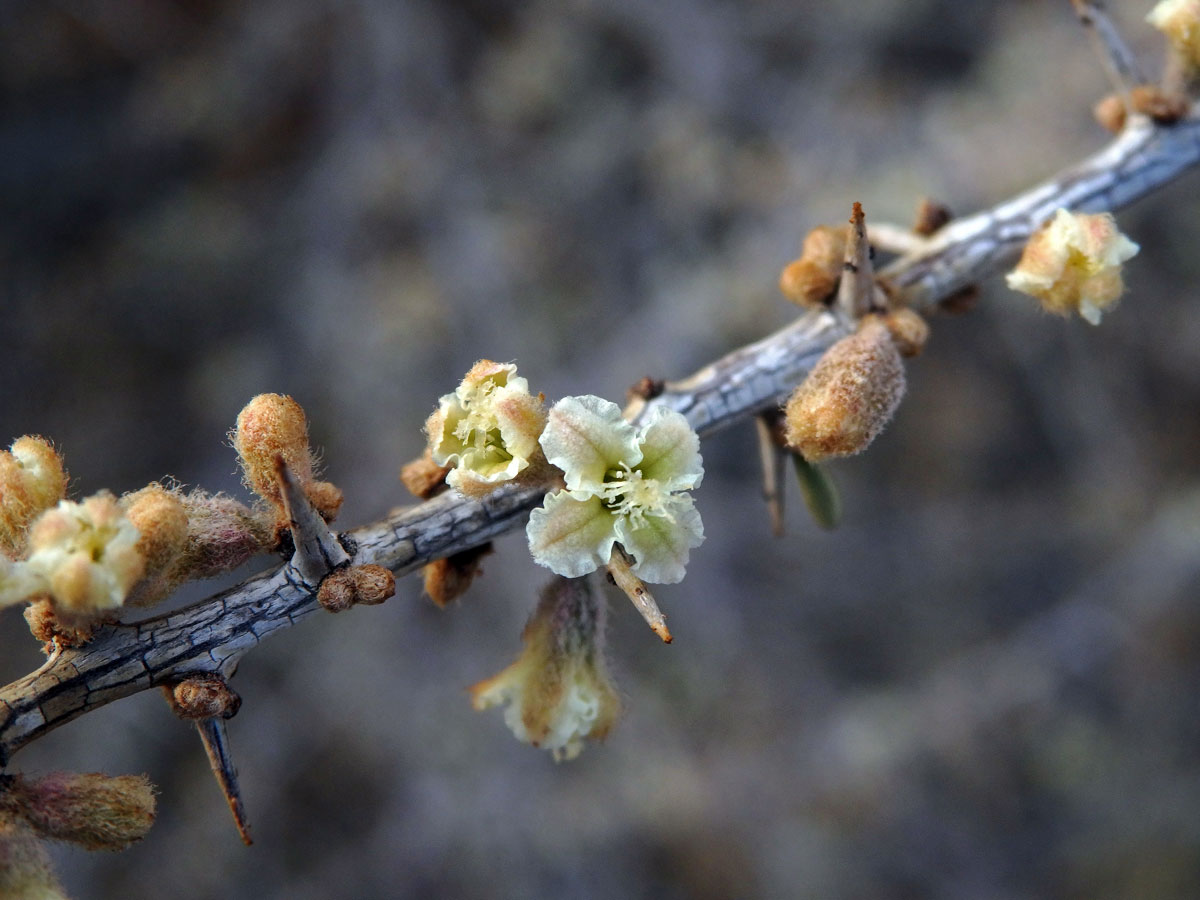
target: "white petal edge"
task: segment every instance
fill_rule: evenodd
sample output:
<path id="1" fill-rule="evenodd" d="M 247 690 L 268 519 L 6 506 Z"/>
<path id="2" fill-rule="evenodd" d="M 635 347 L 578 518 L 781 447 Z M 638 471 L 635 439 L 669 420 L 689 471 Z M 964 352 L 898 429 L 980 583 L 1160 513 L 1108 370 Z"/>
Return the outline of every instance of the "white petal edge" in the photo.
<path id="1" fill-rule="evenodd" d="M 677 583 L 683 580 L 691 549 L 700 545 L 704 539 L 702 520 L 690 496 L 680 495 L 672 498 L 670 513 L 676 518 L 674 522 L 662 517 L 647 516 L 640 527 L 632 528 L 629 519 L 619 519 L 615 526 L 619 542 L 635 561 L 632 571 L 644 581 L 651 583 Z"/>
<path id="2" fill-rule="evenodd" d="M 564 472 L 566 486 L 569 490 L 591 492 L 599 489 L 606 472 L 620 464 L 634 466 L 642 460 L 635 429 L 622 418 L 620 408 L 613 402 L 591 395 L 564 397 L 550 409 L 547 425 L 539 440 L 548 461 Z"/>
<path id="3" fill-rule="evenodd" d="M 638 433 L 643 458 L 638 467 L 645 477 L 659 480 L 667 491 L 677 491 L 700 487 L 703 476 L 702 458 L 699 451 L 699 437 L 682 414 L 661 406 L 651 411 Z"/>
<path id="4" fill-rule="evenodd" d="M 594 571 L 609 560 L 616 537 L 613 516 L 596 497 L 578 499 L 565 490 L 546 495 L 543 506 L 531 512 L 526 531 L 531 554 L 536 562 L 565 577 L 580 577 Z"/>

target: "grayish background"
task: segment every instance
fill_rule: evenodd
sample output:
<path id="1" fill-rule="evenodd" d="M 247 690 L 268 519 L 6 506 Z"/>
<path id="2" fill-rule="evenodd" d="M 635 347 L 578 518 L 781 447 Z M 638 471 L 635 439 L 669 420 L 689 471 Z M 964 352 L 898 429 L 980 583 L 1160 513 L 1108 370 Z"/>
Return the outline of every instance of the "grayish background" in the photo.
<path id="1" fill-rule="evenodd" d="M 410 578 L 386 606 L 312 618 L 252 653 L 234 682 L 245 703 L 231 730 L 257 844 L 240 846 L 195 735 L 149 692 L 76 721 L 17 755 L 15 768 L 147 773 L 161 789 L 161 818 L 142 845 L 117 856 L 56 852 L 73 897 L 272 898 L 382 897 L 1185 898 L 1200 896 L 1200 656 L 1198 468 L 1200 349 L 1197 177 L 1192 175 L 1119 217 L 1143 251 L 1128 267 L 1129 296 L 1099 329 L 1051 318 L 995 282 L 968 316 L 937 319 L 896 422 L 866 455 L 831 467 L 845 495 L 845 525 L 828 535 L 808 522 L 794 493 L 787 538 L 769 538 L 750 426 L 708 440 L 700 506 L 708 535 L 683 584 L 659 590 L 677 642 L 664 648 L 618 597 L 608 644 L 628 712 L 607 742 L 564 766 L 511 738 L 498 713 L 473 713 L 464 688 L 510 662 L 543 576 L 512 534 L 486 562 L 486 576 L 456 608 L 436 611 Z M 875 219 L 907 222 L 921 194 L 971 212 L 1043 177 L 1107 141 L 1088 111 L 1107 86 L 1067 3 L 886 0 L 838 3 L 598 0 L 45 2 L 0 12 L 0 283 L 0 437 L 46 433 L 65 450 L 76 494 L 130 490 L 162 477 L 240 493 L 226 434 L 243 402 L 260 391 L 290 392 L 307 410 L 330 477 L 347 492 L 341 525 L 360 525 L 407 501 L 395 474 L 420 448 L 423 417 L 478 357 L 517 361 L 536 391 L 620 396 L 639 376 L 678 377 L 789 320 L 774 281 L 811 225 L 844 220 L 854 199 Z M 41 658 L 16 609 L 0 615 L 0 680 L 24 675 Z M 1150 70 L 1159 67 L 1159 40 L 1141 20 L 1150 3 L 1111 4 Z"/>

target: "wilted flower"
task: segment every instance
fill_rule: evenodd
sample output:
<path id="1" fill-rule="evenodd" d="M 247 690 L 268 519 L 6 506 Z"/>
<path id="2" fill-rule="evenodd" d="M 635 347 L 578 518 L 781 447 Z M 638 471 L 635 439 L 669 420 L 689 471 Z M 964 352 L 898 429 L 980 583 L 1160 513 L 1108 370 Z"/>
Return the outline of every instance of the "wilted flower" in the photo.
<path id="1" fill-rule="evenodd" d="M 607 563 L 617 542 L 634 559 L 633 572 L 646 582 L 673 583 L 683 579 L 690 549 L 699 545 L 704 537 L 701 519 L 687 491 L 700 485 L 703 473 L 698 437 L 681 414 L 660 406 L 653 408 L 639 429 L 624 420 L 615 403 L 593 396 L 566 397 L 552 408 L 541 441 L 547 460 L 565 472 L 565 489 L 546 496 L 543 507 L 532 511 L 526 532 L 535 561 L 568 578 L 584 575 Z"/>
<path id="2" fill-rule="evenodd" d="M 130 590 L 143 574 L 146 561 L 138 549 L 140 534 L 136 526 L 127 518 L 114 497 L 105 491 L 77 503 L 64 500 L 42 514 L 29 531 L 29 559 L 13 563 L 0 588 L 2 602 L 17 602 L 39 593 L 49 594 L 57 606 L 75 613 L 94 612 L 121 607 Z"/>
<path id="3" fill-rule="evenodd" d="M 471 687 L 473 706 L 480 710 L 508 702 L 504 720 L 519 740 L 552 752 L 556 761 L 573 759 L 582 751 L 584 739 L 603 739 L 614 724 L 620 712 L 620 702 L 607 669 L 602 648 L 604 608 L 585 579 L 556 578 L 543 591 L 537 608 L 522 634 L 524 649 L 516 661 L 495 676 Z"/>
<path id="4" fill-rule="evenodd" d="M 429 418 L 425 426 L 433 461 L 440 465 L 454 465 L 446 479 L 447 483 L 465 493 L 474 494 L 485 492 L 520 475 L 530 464 L 538 449 L 538 438 L 546 421 L 541 396 L 531 397 L 526 379 L 516 375 L 516 365 L 480 360 L 467 374 L 454 393 L 440 397 L 439 407 Z"/>
<path id="5" fill-rule="evenodd" d="M 1119 232 L 1111 214 L 1077 214 L 1060 208 L 1054 218 L 1031 237 L 1015 270 L 1006 275 L 1009 288 L 1037 297 L 1048 311 L 1064 315 L 1076 310 L 1090 324 L 1098 324 L 1103 311 L 1114 304 L 1123 291 L 1121 264 L 1138 253 L 1139 247 Z"/>

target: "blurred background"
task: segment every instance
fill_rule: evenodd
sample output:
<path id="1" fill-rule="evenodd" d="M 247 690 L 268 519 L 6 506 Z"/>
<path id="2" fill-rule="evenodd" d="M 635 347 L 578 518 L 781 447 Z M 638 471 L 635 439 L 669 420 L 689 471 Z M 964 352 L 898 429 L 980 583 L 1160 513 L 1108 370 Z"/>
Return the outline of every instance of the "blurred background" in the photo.
<path id="1" fill-rule="evenodd" d="M 866 455 L 832 466 L 846 509 L 839 531 L 819 532 L 792 492 L 787 538 L 771 540 L 749 424 L 707 440 L 700 506 L 708 536 L 682 584 L 657 590 L 677 640 L 663 647 L 621 596 L 611 598 L 610 659 L 628 709 L 609 739 L 566 765 L 514 740 L 497 712 L 473 713 L 464 688 L 510 663 L 544 575 L 509 534 L 467 598 L 439 612 L 410 577 L 386 606 L 311 618 L 248 655 L 234 684 L 245 703 L 230 728 L 256 844 L 241 846 L 194 732 L 148 692 L 75 721 L 18 754 L 14 769 L 144 772 L 160 787 L 160 819 L 144 842 L 119 856 L 55 851 L 72 897 L 275 898 L 381 897 L 1192 898 L 1200 895 L 1200 358 L 1200 177 L 1193 174 L 1119 216 L 1143 252 L 1127 267 L 1128 297 L 1100 328 L 1050 317 L 996 281 L 967 316 L 938 318 L 896 421 Z M 1067 1 L 864 0 L 855 4 L 710 0 L 311 0 L 43 1 L 8 4 L 0 14 L 0 350 L 0 438 L 45 433 L 64 450 L 75 494 L 132 490 L 163 476 L 243 496 L 225 433 L 252 394 L 286 391 L 305 406 L 330 479 L 346 490 L 341 526 L 360 526 L 407 500 L 396 474 L 422 448 L 421 421 L 478 357 L 517 361 L 534 390 L 619 397 L 640 376 L 679 377 L 790 320 L 774 282 L 810 226 L 844 220 L 854 199 L 877 221 L 907 222 L 923 194 L 965 213 L 1007 197 L 1106 143 L 1089 110 L 1108 87 Z M 17 609 L 0 615 L 0 679 L 7 683 L 41 662 Z M 1151 72 L 1161 64 L 1158 36 L 1142 23 L 1149 1 L 1108 4 Z M 188 601 L 222 585 L 189 586 Z"/>

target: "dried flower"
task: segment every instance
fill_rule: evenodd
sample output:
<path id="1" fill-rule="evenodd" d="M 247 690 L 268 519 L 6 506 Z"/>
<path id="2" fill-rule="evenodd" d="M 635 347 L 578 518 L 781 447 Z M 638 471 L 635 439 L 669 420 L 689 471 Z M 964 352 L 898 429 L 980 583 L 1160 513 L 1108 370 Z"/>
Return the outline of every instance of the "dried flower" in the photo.
<path id="1" fill-rule="evenodd" d="M 49 593 L 57 607 L 73 613 L 91 613 L 120 607 L 131 589 L 144 573 L 145 559 L 137 548 L 141 536 L 137 528 L 125 515 L 115 498 L 107 492 L 101 492 L 79 503 L 64 500 L 42 514 L 29 531 L 29 559 L 13 563 L 0 585 L 0 604 L 18 602 L 36 594 Z"/>
<path id="2" fill-rule="evenodd" d="M 65 497 L 67 478 L 61 458 L 50 443 L 41 437 L 25 436 L 13 442 L 9 451 L 0 451 L 0 555 L 18 558 L 25 548 L 27 530 L 36 517 Z"/>
<path id="3" fill-rule="evenodd" d="M 905 391 L 904 368 L 895 342 L 882 316 L 870 315 L 861 320 L 858 332 L 840 340 L 829 349 L 794 392 L 786 405 L 786 443 L 812 463 L 832 457 L 852 455 L 864 450 L 891 419 Z"/>
<path id="4" fill-rule="evenodd" d="M 555 761 L 574 759 L 582 751 L 584 739 L 602 740 L 620 715 L 620 702 L 608 672 L 603 653 L 604 604 L 597 600 L 587 580 L 556 578 L 543 590 L 537 608 L 522 633 L 523 649 L 517 660 L 498 674 L 470 688 L 474 707 L 480 711 L 506 702 L 505 721 L 519 740 L 552 752 Z"/>
<path id="5" fill-rule="evenodd" d="M 619 406 L 591 395 L 564 398 L 551 409 L 541 443 L 547 459 L 565 473 L 565 489 L 546 496 L 543 506 L 532 511 L 526 533 L 534 560 L 562 576 L 583 576 L 608 562 L 616 542 L 635 560 L 632 571 L 647 582 L 672 583 L 683 580 L 690 550 L 704 540 L 702 522 L 687 491 L 700 485 L 703 474 L 698 438 L 682 414 L 659 406 L 650 411 L 640 429 L 623 420 Z"/>
<path id="6" fill-rule="evenodd" d="M 485 493 L 523 473 L 535 460 L 538 450 L 538 439 L 546 420 L 541 396 L 531 397 L 526 379 L 516 375 L 516 365 L 480 360 L 471 369 L 455 391 L 440 398 L 438 408 L 428 419 L 425 427 L 433 460 L 437 464 L 454 466 L 446 478 L 447 483 L 469 496 Z"/>
<path id="7" fill-rule="evenodd" d="M 1119 232 L 1111 215 L 1104 213 L 1091 215 L 1071 213 L 1060 208 L 1054 218 L 1033 235 L 1027 243 L 1018 266 L 1005 277 L 1009 288 L 1037 297 L 1048 311 L 1063 315 L 1076 311 L 1090 324 L 1098 324 L 1103 311 L 1116 302 L 1123 290 L 1121 264 L 1138 253 L 1138 246 Z"/>
<path id="8" fill-rule="evenodd" d="M 1181 59 L 1190 65 L 1192 69 L 1200 69 L 1200 0 L 1161 0 L 1146 17 L 1147 21 L 1166 35 L 1172 47 Z"/>

